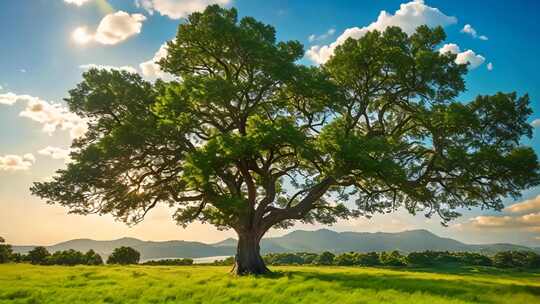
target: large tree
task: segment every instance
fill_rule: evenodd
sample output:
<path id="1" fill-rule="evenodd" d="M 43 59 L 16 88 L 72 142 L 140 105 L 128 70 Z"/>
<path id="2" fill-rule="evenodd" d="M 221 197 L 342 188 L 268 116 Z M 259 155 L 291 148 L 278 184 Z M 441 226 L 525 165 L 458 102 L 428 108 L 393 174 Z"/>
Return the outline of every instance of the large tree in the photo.
<path id="1" fill-rule="evenodd" d="M 274 28 L 247 16 L 238 21 L 236 10 L 211 6 L 201 13 L 193 13 L 179 28 L 176 38 L 168 43 L 168 56 L 159 62 L 162 69 L 176 77 L 174 81 L 146 82 L 138 75 L 118 71 L 90 70 L 66 100 L 71 110 L 90 122 L 86 137 L 73 142 L 72 162 L 49 182 L 34 183 L 32 192 L 48 201 L 68 207 L 75 214 L 110 214 L 129 224 L 138 223 L 154 207 L 165 204 L 175 209 L 174 220 L 183 227 L 194 221 L 210 223 L 221 229 L 235 229 L 239 239 L 234 271 L 239 274 L 268 272 L 259 252 L 259 241 L 269 229 L 288 227 L 296 221 L 330 224 L 341 218 L 364 216 L 405 208 L 412 213 L 425 212 L 427 216 L 437 215 L 443 224 L 460 215 L 455 210 L 474 207 L 501 209 L 503 196 L 519 196 L 521 190 L 540 183 L 539 163 L 533 149 L 519 145 L 520 139 L 533 131 L 526 120 L 531 113 L 528 95 L 518 97 L 515 93 L 480 96 L 466 103 L 455 100 L 465 89 L 464 78 L 468 66 L 455 64 L 455 55 L 437 51 L 445 36 L 443 29 L 421 26 L 410 37 L 395 26 L 381 32 L 373 31 L 357 40 L 350 39 L 336 49 L 334 56 L 322 67 L 308 67 L 297 62 L 304 56 L 303 46 L 297 41 L 277 42 Z"/>

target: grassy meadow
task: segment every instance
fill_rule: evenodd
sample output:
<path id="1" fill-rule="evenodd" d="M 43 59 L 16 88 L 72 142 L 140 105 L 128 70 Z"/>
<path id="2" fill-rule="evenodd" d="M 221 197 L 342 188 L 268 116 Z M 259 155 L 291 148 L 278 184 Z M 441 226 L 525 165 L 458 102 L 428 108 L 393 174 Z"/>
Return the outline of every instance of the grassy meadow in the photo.
<path id="1" fill-rule="evenodd" d="M 272 267 L 274 274 L 261 277 L 235 277 L 228 274 L 229 267 L 205 266 L 182 266 L 178 267 L 154 266 L 34 266 L 26 264 L 0 264 L 0 303 L 232 303 L 412 303 L 421 304 L 454 303 L 540 303 L 540 273 L 499 270 L 491 268 L 462 268 L 445 270 L 338 267 L 289 266 L 285 267 Z"/>

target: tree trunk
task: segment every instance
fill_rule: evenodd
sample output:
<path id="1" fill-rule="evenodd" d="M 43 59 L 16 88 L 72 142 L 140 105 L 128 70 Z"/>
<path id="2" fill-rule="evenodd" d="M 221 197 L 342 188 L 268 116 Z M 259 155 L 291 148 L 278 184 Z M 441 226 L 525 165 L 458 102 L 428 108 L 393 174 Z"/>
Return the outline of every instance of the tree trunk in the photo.
<path id="1" fill-rule="evenodd" d="M 244 275 L 255 274 L 255 275 L 268 273 L 271 271 L 266 266 L 260 254 L 260 245 L 259 247 L 260 238 L 257 233 L 247 233 L 238 233 L 239 238 L 234 266 L 231 272 L 237 275 Z"/>

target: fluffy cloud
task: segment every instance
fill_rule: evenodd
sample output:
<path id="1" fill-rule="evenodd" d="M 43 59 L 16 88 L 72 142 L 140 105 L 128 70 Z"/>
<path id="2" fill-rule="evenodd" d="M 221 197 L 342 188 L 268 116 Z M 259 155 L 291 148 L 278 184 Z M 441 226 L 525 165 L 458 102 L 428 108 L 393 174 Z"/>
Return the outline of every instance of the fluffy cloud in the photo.
<path id="1" fill-rule="evenodd" d="M 65 3 L 72 4 L 79 6 L 81 6 L 86 3 L 90 1 L 91 0 L 64 0 Z"/>
<path id="2" fill-rule="evenodd" d="M 83 44 L 93 41 L 107 45 L 113 45 L 121 42 L 141 32 L 142 24 L 147 18 L 141 14 L 129 14 L 123 11 L 119 11 L 117 12 L 106 15 L 100 22 L 95 33 L 90 33 L 87 27 L 83 26 L 75 29 L 72 35 L 73 39 L 78 43 Z"/>
<path id="3" fill-rule="evenodd" d="M 0 94 L 0 104 L 11 105 L 19 101 L 24 102 L 32 101 L 33 100 L 38 100 L 36 99 L 38 98 L 27 95 L 18 95 L 11 92 L 9 92 L 4 94 Z"/>
<path id="4" fill-rule="evenodd" d="M 473 225 L 477 227 L 504 227 L 509 225 L 513 223 L 514 222 L 514 218 L 509 216 L 478 216 L 476 217 L 475 217 L 470 220 Z"/>
<path id="5" fill-rule="evenodd" d="M 69 154 L 71 153 L 70 149 L 64 149 L 56 147 L 48 146 L 47 147 L 38 151 L 38 154 L 48 156 L 54 159 L 61 159 L 67 162 L 70 158 Z"/>
<path id="6" fill-rule="evenodd" d="M 524 229 L 530 231 L 540 231 L 540 212 L 536 213 L 532 213 L 519 216 L 478 216 L 471 219 L 470 222 L 474 228 L 487 228 L 510 229 Z"/>
<path id="7" fill-rule="evenodd" d="M 491 62 L 490 61 L 487 65 L 487 69 L 488 71 L 492 71 L 493 69 L 493 63 Z"/>
<path id="8" fill-rule="evenodd" d="M 72 138 L 78 138 L 84 135 L 87 130 L 87 122 L 83 119 L 70 111 L 64 106 L 55 103 L 51 103 L 29 95 L 18 95 L 10 92 L 10 93 L 0 95 L 0 104 L 12 105 L 17 102 L 26 102 L 26 105 L 24 109 L 19 115 L 40 123 L 43 125 L 43 130 L 49 134 L 51 134 L 58 129 L 70 131 L 69 132 Z"/>
<path id="9" fill-rule="evenodd" d="M 16 155 L 10 155 L 0 156 L 0 170 L 5 171 L 13 171 L 28 170 L 32 166 L 35 161 L 34 155 L 29 153 L 22 156 Z"/>
<path id="10" fill-rule="evenodd" d="M 473 38 L 477 38 L 481 40 L 488 40 L 488 37 L 484 35 L 478 35 L 477 31 L 469 24 L 467 24 L 462 28 L 461 32 L 467 34 L 471 35 Z"/>
<path id="11" fill-rule="evenodd" d="M 155 79 L 160 78 L 164 80 L 171 80 L 174 78 L 172 75 L 161 70 L 160 66 L 156 63 L 160 60 L 164 58 L 168 55 L 168 48 L 167 43 L 164 43 L 154 55 L 153 59 L 143 62 L 139 66 L 143 75 L 144 76 L 151 79 Z"/>
<path id="12" fill-rule="evenodd" d="M 335 30 L 336 29 L 332 28 L 320 35 L 317 35 L 313 34 L 308 37 L 309 42 L 312 42 L 324 40 L 335 34 Z"/>
<path id="13" fill-rule="evenodd" d="M 540 195 L 539 195 L 534 198 L 518 203 L 512 205 L 505 208 L 506 211 L 515 212 L 513 213 L 525 212 L 536 211 L 540 211 Z"/>
<path id="14" fill-rule="evenodd" d="M 152 14 L 156 11 L 163 16 L 167 16 L 172 19 L 178 19 L 187 17 L 191 13 L 204 10 L 208 5 L 218 4 L 219 5 L 225 5 L 229 4 L 232 0 L 136 0 L 136 5 L 145 9 L 151 14 Z"/>
<path id="15" fill-rule="evenodd" d="M 509 206 L 505 208 L 505 211 L 512 213 L 519 213 L 517 214 L 509 214 L 502 216 L 478 216 L 471 219 L 469 221 L 466 225 L 473 228 L 480 229 L 509 229 L 533 232 L 540 232 L 540 194 L 535 197 Z"/>
<path id="16" fill-rule="evenodd" d="M 59 104 L 50 103 L 46 101 L 37 99 L 38 100 L 32 100 L 28 102 L 25 108 L 20 114 L 21 117 L 26 117 L 42 124 L 43 126 L 43 131 L 51 134 L 57 130 L 57 129 L 68 130 L 72 138 L 80 138 L 87 130 L 85 121 L 75 114 L 71 112 L 65 107 Z"/>
<path id="17" fill-rule="evenodd" d="M 417 0 L 402 4 L 399 9 L 393 15 L 385 11 L 381 11 L 376 21 L 367 26 L 348 28 L 338 37 L 336 41 L 328 45 L 316 45 L 311 47 L 306 54 L 311 60 L 319 64 L 326 62 L 333 54 L 336 47 L 344 43 L 349 38 L 357 39 L 365 35 L 368 31 L 375 30 L 383 31 L 390 26 L 400 26 L 402 30 L 408 34 L 412 34 L 418 26 L 427 25 L 431 27 L 438 26 L 444 26 L 456 23 L 457 19 L 451 16 L 447 16 L 438 9 L 425 5 L 423 0 Z"/>
<path id="18" fill-rule="evenodd" d="M 137 73 L 137 71 L 134 67 L 128 66 L 112 66 L 108 65 L 88 64 L 84 64 L 86 65 L 81 65 L 78 67 L 85 70 L 92 69 L 102 69 L 110 71 L 112 70 L 125 71 L 131 73 Z"/>
<path id="19" fill-rule="evenodd" d="M 439 51 L 442 55 L 443 54 L 448 52 L 457 55 L 455 61 L 458 64 L 469 64 L 468 66 L 471 70 L 476 68 L 485 62 L 485 58 L 481 55 L 476 53 L 470 49 L 465 51 L 461 52 L 459 46 L 453 43 L 449 43 L 440 48 Z"/>
<path id="20" fill-rule="evenodd" d="M 540 127 L 540 119 L 534 119 L 531 123 L 532 126 L 535 127 Z M 0 102 L 1 104 L 1 100 L 0 98 Z"/>

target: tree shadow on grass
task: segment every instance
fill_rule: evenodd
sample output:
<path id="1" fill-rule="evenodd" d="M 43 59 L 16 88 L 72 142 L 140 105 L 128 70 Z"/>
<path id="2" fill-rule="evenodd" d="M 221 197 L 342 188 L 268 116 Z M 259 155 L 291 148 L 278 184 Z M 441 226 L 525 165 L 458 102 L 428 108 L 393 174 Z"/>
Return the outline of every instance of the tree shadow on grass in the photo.
<path id="1" fill-rule="evenodd" d="M 396 268 L 396 270 L 407 272 L 437 273 L 442 274 L 448 274 L 466 276 L 477 276 L 481 277 L 487 275 L 492 275 L 500 278 L 504 277 L 514 279 L 518 276 L 522 279 L 530 278 L 533 279 L 540 279 L 540 271 L 537 269 L 505 269 L 483 266 L 465 266 L 447 265 L 449 266 L 433 267 L 416 267 Z"/>
<path id="2" fill-rule="evenodd" d="M 540 287 L 531 285 L 502 284 L 485 280 L 467 280 L 466 276 L 462 279 L 455 279 L 411 277 L 406 274 L 397 272 L 395 274 L 389 273 L 357 273 L 337 272 L 333 273 L 300 271 L 292 270 L 293 276 L 298 276 L 303 280 L 318 280 L 338 284 L 341 288 L 353 290 L 358 289 L 368 289 L 380 292 L 386 290 L 395 290 L 400 292 L 412 294 L 417 292 L 467 301 L 486 303 L 495 303 L 491 295 L 522 293 L 540 297 Z"/>

